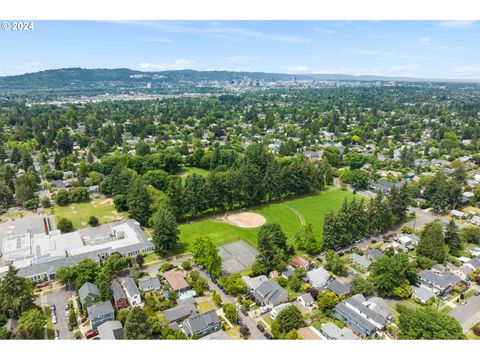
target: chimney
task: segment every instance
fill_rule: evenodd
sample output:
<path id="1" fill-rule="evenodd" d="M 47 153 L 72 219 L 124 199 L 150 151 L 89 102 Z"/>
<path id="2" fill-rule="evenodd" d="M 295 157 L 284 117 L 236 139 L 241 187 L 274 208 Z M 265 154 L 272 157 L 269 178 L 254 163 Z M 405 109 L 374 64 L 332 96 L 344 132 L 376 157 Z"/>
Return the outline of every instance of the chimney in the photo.
<path id="1" fill-rule="evenodd" d="M 43 218 L 44 230 L 46 235 L 49 235 L 49 227 L 47 222 L 47 218 Z"/>

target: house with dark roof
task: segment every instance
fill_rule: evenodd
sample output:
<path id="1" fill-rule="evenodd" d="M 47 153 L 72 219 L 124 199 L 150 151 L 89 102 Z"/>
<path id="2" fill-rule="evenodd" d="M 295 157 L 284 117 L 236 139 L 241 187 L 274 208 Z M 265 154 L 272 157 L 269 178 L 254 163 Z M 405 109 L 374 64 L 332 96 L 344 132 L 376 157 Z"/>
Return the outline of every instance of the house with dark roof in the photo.
<path id="1" fill-rule="evenodd" d="M 207 312 L 202 314 L 193 314 L 182 323 L 182 327 L 186 335 L 190 337 L 194 336 L 201 337 L 213 332 L 221 329 L 222 323 L 216 314 L 215 310 L 211 310 Z"/>
<path id="2" fill-rule="evenodd" d="M 349 294 L 351 290 L 351 287 L 346 285 L 336 279 L 327 284 L 326 288 L 331 291 L 335 293 L 338 296 L 343 296 Z"/>
<path id="3" fill-rule="evenodd" d="M 195 301 L 192 297 L 188 299 L 178 301 L 178 305 L 172 308 L 168 309 L 163 312 L 167 319 L 169 324 L 180 322 L 184 320 L 193 314 L 196 314 L 197 312 Z"/>
<path id="4" fill-rule="evenodd" d="M 95 329 L 102 324 L 110 320 L 114 320 L 114 310 L 112 304 L 108 301 L 104 302 L 97 304 L 93 305 L 87 308 L 87 313 L 91 323 L 92 328 Z"/>
<path id="5" fill-rule="evenodd" d="M 89 282 L 85 282 L 80 288 L 78 291 L 79 297 L 80 300 L 84 308 L 86 308 L 90 306 L 99 300 L 100 300 L 100 293 L 98 287 L 94 284 Z"/>
<path id="6" fill-rule="evenodd" d="M 257 287 L 253 293 L 256 303 L 260 306 L 266 306 L 271 308 L 287 301 L 288 297 L 288 292 L 283 288 L 276 282 L 272 281 L 264 281 Z"/>
<path id="7" fill-rule="evenodd" d="M 442 293 L 447 294 L 453 289 L 454 285 L 461 281 L 461 278 L 457 276 L 446 271 L 440 272 L 435 272 L 431 270 L 422 270 L 418 275 L 419 281 L 422 286 L 430 290 L 436 294 Z"/>
<path id="8" fill-rule="evenodd" d="M 129 306 L 128 300 L 126 295 L 123 289 L 120 284 L 117 280 L 113 280 L 110 285 L 110 288 L 112 292 L 112 296 L 114 301 L 114 304 L 117 310 L 118 310 L 130 307 Z"/>

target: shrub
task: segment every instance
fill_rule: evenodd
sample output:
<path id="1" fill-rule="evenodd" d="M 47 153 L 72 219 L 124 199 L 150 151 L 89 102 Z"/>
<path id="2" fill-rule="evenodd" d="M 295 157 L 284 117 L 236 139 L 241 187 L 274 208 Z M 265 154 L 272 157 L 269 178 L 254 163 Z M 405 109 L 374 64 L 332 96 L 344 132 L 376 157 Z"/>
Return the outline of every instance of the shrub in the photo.
<path id="1" fill-rule="evenodd" d="M 477 336 L 480 336 L 480 326 L 475 326 L 473 329 L 473 333 Z"/>
<path id="2" fill-rule="evenodd" d="M 73 230 L 73 224 L 71 220 L 64 218 L 62 218 L 58 221 L 57 225 L 58 231 L 59 229 L 62 233 L 66 233 L 69 232 Z"/>
<path id="3" fill-rule="evenodd" d="M 88 220 L 88 224 L 93 227 L 98 225 L 99 223 L 99 219 L 95 216 L 90 216 Z"/>

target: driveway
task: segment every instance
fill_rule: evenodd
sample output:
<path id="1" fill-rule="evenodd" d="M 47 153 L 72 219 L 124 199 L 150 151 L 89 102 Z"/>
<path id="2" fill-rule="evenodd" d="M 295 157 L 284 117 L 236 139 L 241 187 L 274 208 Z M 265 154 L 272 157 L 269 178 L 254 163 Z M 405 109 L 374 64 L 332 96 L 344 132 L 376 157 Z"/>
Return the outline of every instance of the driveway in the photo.
<path id="1" fill-rule="evenodd" d="M 480 296 L 473 296 L 467 300 L 465 305 L 459 305 L 449 312 L 449 316 L 450 315 L 457 319 L 462 327 L 463 331 L 466 332 L 475 325 L 480 322 Z"/>
<path id="2" fill-rule="evenodd" d="M 37 304 L 41 306 L 41 305 L 48 304 L 48 306 L 55 305 L 56 307 L 57 323 L 53 325 L 54 329 L 59 331 L 60 339 L 73 339 L 73 332 L 68 331 L 68 319 L 65 312 L 64 308 L 64 304 L 68 303 L 68 299 L 70 298 L 70 292 L 63 289 L 59 289 L 47 295 L 42 295 L 37 298 Z"/>

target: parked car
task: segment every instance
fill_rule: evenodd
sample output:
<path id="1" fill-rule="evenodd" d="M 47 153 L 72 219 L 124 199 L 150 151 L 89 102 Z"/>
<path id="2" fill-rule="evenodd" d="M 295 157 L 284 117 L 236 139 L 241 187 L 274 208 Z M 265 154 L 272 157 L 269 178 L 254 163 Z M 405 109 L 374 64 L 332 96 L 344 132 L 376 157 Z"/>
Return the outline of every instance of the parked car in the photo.
<path id="1" fill-rule="evenodd" d="M 244 309 L 241 309 L 241 311 L 244 316 L 248 316 L 248 312 Z"/>
<path id="2" fill-rule="evenodd" d="M 256 326 L 258 330 L 262 332 L 262 333 L 266 331 L 265 330 L 264 328 L 261 324 L 257 324 L 257 326 Z"/>
<path id="3" fill-rule="evenodd" d="M 69 310 L 69 304 L 67 303 L 65 304 L 64 305 L 64 310 Z"/>
<path id="4" fill-rule="evenodd" d="M 266 332 L 263 334 L 264 336 L 267 340 L 271 340 L 273 339 L 272 335 L 267 332 Z"/>
<path id="5" fill-rule="evenodd" d="M 59 339 L 59 331 L 57 328 L 54 332 L 55 338 L 56 340 Z"/>
<path id="6" fill-rule="evenodd" d="M 474 295 L 475 296 L 479 296 L 480 295 L 480 291 L 476 291 Z"/>
<path id="7" fill-rule="evenodd" d="M 56 308 L 55 304 L 52 304 L 50 307 L 52 312 L 56 312 Z"/>
<path id="8" fill-rule="evenodd" d="M 466 303 L 468 302 L 465 301 L 461 302 L 461 304 L 462 306 L 468 304 Z"/>
<path id="9" fill-rule="evenodd" d="M 376 244 L 378 241 L 374 239 L 371 241 L 372 244 Z"/>
<path id="10" fill-rule="evenodd" d="M 52 324 L 56 324 L 58 321 L 56 316 L 54 315 L 52 315 Z"/>
<path id="11" fill-rule="evenodd" d="M 69 331 L 73 331 L 73 327 L 72 324 L 68 323 L 68 329 Z"/>

